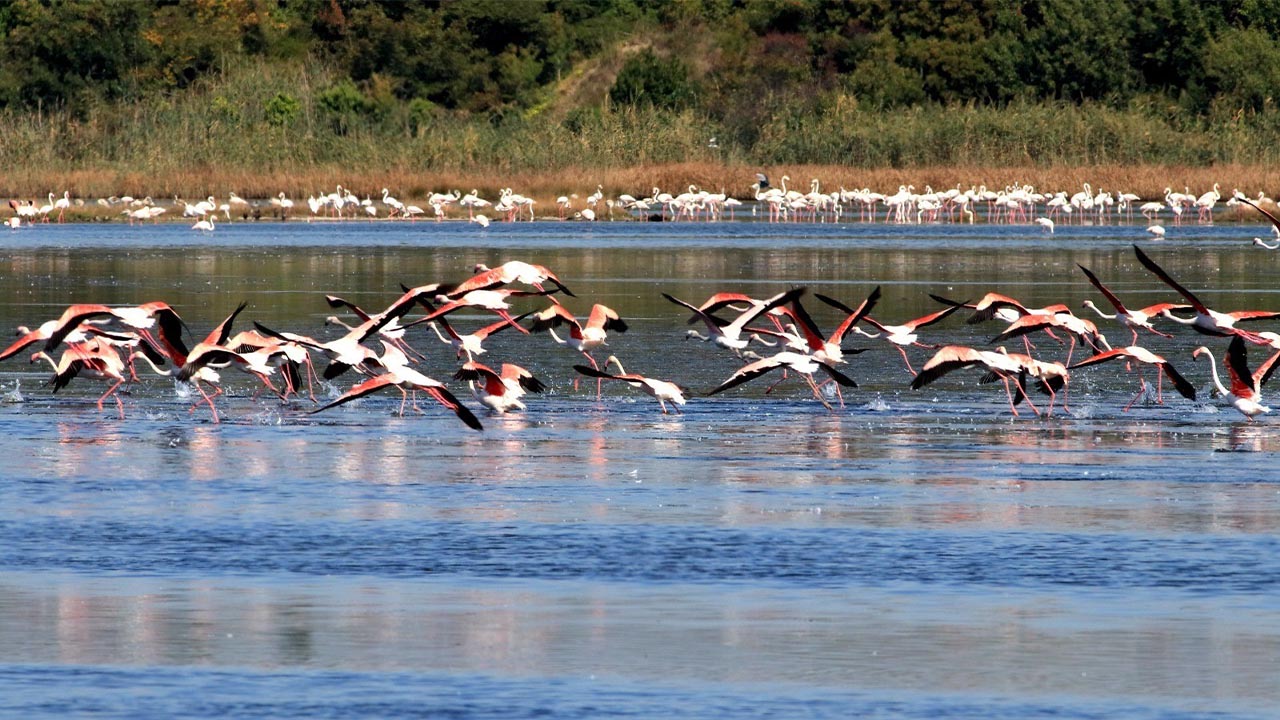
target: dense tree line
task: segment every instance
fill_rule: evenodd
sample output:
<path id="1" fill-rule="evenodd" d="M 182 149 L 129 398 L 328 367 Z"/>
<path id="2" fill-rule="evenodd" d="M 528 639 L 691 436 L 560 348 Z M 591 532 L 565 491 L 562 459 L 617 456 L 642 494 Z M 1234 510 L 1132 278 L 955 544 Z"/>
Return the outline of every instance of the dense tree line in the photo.
<path id="1" fill-rule="evenodd" d="M 0 6 L 0 110 L 55 109 L 83 115 L 102 103 L 126 102 L 157 93 L 179 93 L 236 61 L 321 63 L 340 78 L 317 96 L 336 132 L 395 108 L 414 119 L 441 113 L 497 118 L 538 111 L 553 99 L 557 83 L 591 60 L 631 47 L 601 101 L 700 112 L 746 144 L 764 120 L 781 112 L 814 113 L 838 96 L 877 109 L 934 104 L 1095 103 L 1118 108 L 1144 107 L 1186 120 L 1268 111 L 1280 92 L 1280 0 L 913 0 L 467 0 L 159 0 L 149 3 L 112 0 L 2 0 Z M 268 123 L 287 124 L 299 111 L 296 99 L 284 92 L 261 110 Z"/>

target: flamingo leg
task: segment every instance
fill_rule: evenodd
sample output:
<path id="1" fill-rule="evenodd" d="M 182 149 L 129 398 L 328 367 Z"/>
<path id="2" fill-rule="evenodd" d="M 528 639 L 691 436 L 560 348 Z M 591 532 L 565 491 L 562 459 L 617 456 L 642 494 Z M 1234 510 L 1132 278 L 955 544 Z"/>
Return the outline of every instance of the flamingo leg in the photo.
<path id="1" fill-rule="evenodd" d="M 1009 386 L 1009 380 L 1008 376 L 1003 376 L 1003 382 L 1010 408 L 1012 413 L 1015 417 L 1019 416 L 1014 403 L 1011 390 Z"/>
<path id="2" fill-rule="evenodd" d="M 111 386 L 97 401 L 97 408 L 102 411 L 103 407 L 103 404 L 106 398 L 113 395 L 121 384 L 125 381 L 121 379 Z M 119 405 L 120 418 L 123 419 L 123 411 L 122 404 L 119 398 L 116 397 L 117 404 Z"/>
<path id="3" fill-rule="evenodd" d="M 1140 388 L 1127 405 L 1123 408 L 1122 412 L 1128 412 L 1131 407 L 1136 403 L 1136 401 L 1146 393 L 1146 387 L 1140 377 Z"/>
<path id="4" fill-rule="evenodd" d="M 904 348 L 898 345 L 893 346 L 898 350 L 910 374 L 915 377 L 917 374 L 912 367 Z"/>
<path id="5" fill-rule="evenodd" d="M 834 412 L 834 408 L 826 401 L 811 375 L 804 373 L 802 373 L 815 395 L 815 396 L 823 405 L 827 409 L 831 412 Z"/>

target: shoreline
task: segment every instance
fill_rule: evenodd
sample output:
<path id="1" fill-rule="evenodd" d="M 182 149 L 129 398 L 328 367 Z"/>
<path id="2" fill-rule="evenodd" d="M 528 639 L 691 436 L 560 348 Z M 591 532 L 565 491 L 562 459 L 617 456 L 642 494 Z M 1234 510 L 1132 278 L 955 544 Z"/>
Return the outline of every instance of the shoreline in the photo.
<path id="1" fill-rule="evenodd" d="M 149 196 L 166 206 L 186 198 L 193 203 L 212 195 L 222 203 L 233 192 L 261 203 L 284 192 L 305 213 L 307 197 L 348 188 L 359 198 L 380 202 L 383 187 L 402 201 L 430 210 L 428 199 L 434 192 L 464 194 L 472 191 L 493 203 L 505 187 L 533 199 L 542 213 L 554 216 L 556 198 L 566 196 L 579 211 L 598 188 L 609 200 L 627 194 L 640 199 L 661 191 L 677 195 L 691 186 L 746 201 L 755 197 L 751 187 L 759 171 L 767 175 L 775 189 L 787 178 L 787 189 L 809 192 L 815 179 L 821 192 L 863 189 L 890 195 L 905 186 L 914 192 L 1031 187 L 1042 194 L 1075 193 L 1088 185 L 1090 192 L 1123 192 L 1135 194 L 1144 201 L 1161 201 L 1168 189 L 1198 196 L 1218 185 L 1224 203 L 1237 188 L 1253 199 L 1261 192 L 1272 197 L 1280 196 L 1280 169 L 1259 165 L 1229 165 L 1194 167 L 1153 165 L 1131 166 L 1104 165 L 1072 167 L 995 167 L 861 168 L 809 165 L 750 166 L 688 163 L 613 168 L 557 168 L 538 173 L 520 172 L 500 174 L 493 170 L 448 170 L 396 167 L 377 170 L 317 166 L 287 170 L 193 167 L 171 172 L 143 172 L 109 167 L 56 170 L 17 167 L 8 169 L 0 183 L 0 201 L 17 200 L 43 205 L 51 194 L 82 201 L 85 215 L 108 214 L 87 208 L 100 198 Z"/>

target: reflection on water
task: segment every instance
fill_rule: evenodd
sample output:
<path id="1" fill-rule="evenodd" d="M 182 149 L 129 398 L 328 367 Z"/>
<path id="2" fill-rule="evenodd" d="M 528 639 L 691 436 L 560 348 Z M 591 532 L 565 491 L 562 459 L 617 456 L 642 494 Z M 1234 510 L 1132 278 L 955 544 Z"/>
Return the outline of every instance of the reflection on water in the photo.
<path id="1" fill-rule="evenodd" d="M 1002 389 L 960 371 L 914 392 L 895 349 L 877 341 L 845 368 L 860 384 L 829 414 L 794 380 L 765 395 L 763 383 L 691 400 L 683 416 L 661 416 L 652 399 L 618 383 L 573 390 L 575 356 L 543 338 L 495 335 L 485 360 L 521 362 L 551 387 L 521 414 L 484 418 L 485 432 L 473 433 L 437 407 L 397 417 L 398 397 L 372 398 L 311 416 L 309 403 L 255 399 L 253 383 L 230 375 L 217 426 L 169 381 L 139 383 L 125 397 L 126 421 L 92 407 L 100 388 L 77 382 L 53 396 L 21 361 L 0 368 L 0 388 L 21 380 L 23 401 L 0 404 L 0 451 L 8 458 L 0 507 L 0 692 L 0 713 L 56 717 L 97 710 L 128 717 L 139 699 L 114 695 L 111 687 L 144 687 L 150 715 L 266 715 L 416 715 L 424 695 L 461 717 L 645 715 L 650 716 L 1143 717 L 1264 716 L 1280 702 L 1273 661 L 1280 653 L 1280 496 L 1271 465 L 1280 443 L 1269 418 L 1249 424 L 1208 397 L 1123 408 L 1136 383 L 1120 366 L 1078 372 L 1067 411 L 1050 419 L 1010 418 Z M 632 329 L 609 340 L 626 365 L 707 391 L 739 364 L 707 344 L 682 341 L 685 317 L 658 293 L 698 299 L 725 287 L 763 294 L 799 284 L 855 304 L 878 284 L 886 295 L 875 315 L 894 322 L 936 310 L 929 291 L 962 299 L 998 289 L 1039 305 L 1092 297 L 1075 264 L 1083 262 L 1138 305 L 1169 298 L 1135 262 L 1123 227 L 1062 230 L 1051 240 L 1025 229 L 603 225 L 571 238 L 558 226 L 470 228 L 287 226 L 221 227 L 211 247 L 188 249 L 189 235 L 163 227 L 132 236 L 117 228 L 40 228 L 18 234 L 0 283 L 2 328 L 53 318 L 71 301 L 170 301 L 198 337 L 243 299 L 248 319 L 322 336 L 326 291 L 375 307 L 406 284 L 459 278 L 471 264 L 518 257 L 552 266 L 579 296 L 564 302 L 581 313 L 597 300 L 620 310 Z M 1220 308 L 1280 308 L 1272 277 L 1258 271 L 1249 228 L 1216 227 L 1152 251 Z M 1199 338 L 1143 338 L 1201 387 L 1208 375 L 1188 357 Z M 930 329 L 926 341 L 983 345 L 997 330 L 954 320 Z M 424 335 L 425 372 L 453 384 L 454 358 Z M 824 328 L 837 319 L 814 306 Z M 321 390 L 332 398 L 349 380 Z"/>

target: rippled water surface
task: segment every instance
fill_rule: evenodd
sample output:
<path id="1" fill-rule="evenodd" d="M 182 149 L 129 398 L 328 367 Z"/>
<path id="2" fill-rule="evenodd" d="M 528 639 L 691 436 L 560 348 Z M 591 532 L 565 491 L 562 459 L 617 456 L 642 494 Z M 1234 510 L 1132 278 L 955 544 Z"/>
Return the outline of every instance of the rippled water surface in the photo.
<path id="1" fill-rule="evenodd" d="M 1002 388 L 970 369 L 913 392 L 899 352 L 883 341 L 852 337 L 845 346 L 867 349 L 842 369 L 859 384 L 829 413 L 794 375 L 766 394 L 770 377 L 706 398 L 740 363 L 720 349 L 683 339 L 688 316 L 659 293 L 698 302 L 720 289 L 766 296 L 799 285 L 854 305 L 880 285 L 879 320 L 897 323 L 938 309 L 929 292 L 966 301 L 995 289 L 1034 306 L 1102 300 L 1075 266 L 1088 266 L 1134 307 L 1175 298 L 1134 260 L 1134 241 L 1215 309 L 1280 309 L 1280 257 L 1249 245 L 1261 226 L 1171 227 L 1166 242 L 1149 242 L 1141 225 L 1091 227 L 927 226 L 608 223 L 507 225 L 293 223 L 221 226 L 209 237 L 180 226 L 45 226 L 6 233 L 0 328 L 40 324 L 74 302 L 170 302 L 198 340 L 243 300 L 249 305 L 238 320 L 329 338 L 327 292 L 378 310 L 407 286 L 464 279 L 473 263 L 523 259 L 553 267 L 578 296 L 563 302 L 582 315 L 597 301 L 619 310 L 631 327 L 609 343 L 628 370 L 674 380 L 699 392 L 680 415 L 664 416 L 649 397 L 622 386 L 573 383 L 578 356 L 542 335 L 495 334 L 484 360 L 520 362 L 550 386 L 518 415 L 487 417 L 458 380 L 452 352 L 421 326 L 410 332 L 427 374 L 446 382 L 485 423 L 477 433 L 428 400 L 401 417 L 397 392 L 309 415 L 310 401 L 260 398 L 248 377 L 225 372 L 219 425 L 183 386 L 146 376 L 123 396 L 125 419 L 94 406 L 105 386 L 82 378 L 53 395 L 46 370 L 23 353 L 0 366 L 0 714 L 17 717 L 559 717 L 1262 718 L 1280 708 L 1280 439 L 1269 416 L 1251 423 L 1209 394 L 1208 364 L 1190 355 L 1202 343 L 1221 356 L 1226 344 L 1165 322 L 1174 338 L 1142 337 L 1197 385 L 1199 398 L 1128 404 L 1139 383 L 1119 362 L 1075 370 L 1065 405 L 1048 418 L 1012 417 Z M 967 325 L 960 314 L 922 332 L 923 342 L 986 346 L 998 324 Z M 824 329 L 841 318 L 811 297 L 805 304 Z M 1060 360 L 1067 348 L 1040 334 L 1036 354 Z M 316 388 L 322 402 L 355 383 L 343 378 Z M 1114 345 L 1128 344 L 1129 331 L 1098 319 Z M 468 330 L 489 321 L 477 311 L 456 318 Z M 539 298 L 519 298 L 519 312 L 545 306 Z M 907 350 L 917 369 L 932 350 Z"/>

